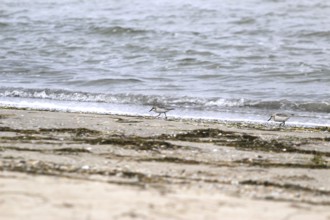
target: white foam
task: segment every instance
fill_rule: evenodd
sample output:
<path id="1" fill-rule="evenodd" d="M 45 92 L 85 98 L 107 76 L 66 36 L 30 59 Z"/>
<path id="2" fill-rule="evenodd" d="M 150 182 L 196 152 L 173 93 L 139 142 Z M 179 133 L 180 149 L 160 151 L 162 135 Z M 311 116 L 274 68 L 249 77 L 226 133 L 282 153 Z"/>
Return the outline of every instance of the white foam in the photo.
<path id="1" fill-rule="evenodd" d="M 118 104 L 97 102 L 60 101 L 58 100 L 24 98 L 4 97 L 0 97 L 0 106 L 6 107 L 27 108 L 41 110 L 73 112 L 79 112 L 103 114 L 133 115 L 144 116 L 156 116 L 153 112 L 149 112 L 151 106 L 141 105 Z M 195 119 L 216 120 L 234 122 L 261 123 L 277 124 L 273 122 L 266 122 L 269 118 L 268 114 L 262 114 L 251 111 L 249 112 L 231 112 L 227 111 L 223 112 L 192 110 L 181 108 L 176 108 L 176 109 L 167 113 L 169 117 L 188 119 Z M 300 117 L 296 114 L 295 116 L 289 119 L 286 125 L 291 126 L 330 126 L 330 121 L 323 118 L 307 117 L 306 116 Z"/>

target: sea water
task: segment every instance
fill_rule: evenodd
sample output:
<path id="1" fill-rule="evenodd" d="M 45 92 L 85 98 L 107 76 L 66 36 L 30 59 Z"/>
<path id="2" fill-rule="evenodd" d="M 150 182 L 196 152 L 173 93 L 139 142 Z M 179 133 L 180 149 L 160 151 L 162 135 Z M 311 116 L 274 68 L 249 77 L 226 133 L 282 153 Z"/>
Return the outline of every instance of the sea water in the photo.
<path id="1" fill-rule="evenodd" d="M 237 121 L 266 122 L 271 114 L 276 112 L 292 113 L 296 115 L 289 120 L 287 124 L 310 125 L 330 125 L 330 1 L 318 0 L 311 1 L 303 0 L 199 0 L 193 1 L 183 0 L 177 1 L 163 0 L 149 1 L 127 0 L 2 0 L 0 4 L 0 106 L 26 107 L 37 109 L 137 115 L 154 115 L 149 112 L 152 105 L 163 105 L 175 108 L 167 116 L 182 118 L 195 118 Z"/>

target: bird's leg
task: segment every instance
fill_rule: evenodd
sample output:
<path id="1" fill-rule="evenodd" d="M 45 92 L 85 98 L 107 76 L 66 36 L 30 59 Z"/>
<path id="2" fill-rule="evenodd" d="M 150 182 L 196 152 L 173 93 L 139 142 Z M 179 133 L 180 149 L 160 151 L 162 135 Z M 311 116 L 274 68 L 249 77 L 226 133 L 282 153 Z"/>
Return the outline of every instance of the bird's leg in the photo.
<path id="1" fill-rule="evenodd" d="M 166 111 L 165 113 L 164 111 L 165 119 L 167 119 Z"/>
<path id="2" fill-rule="evenodd" d="M 162 114 L 160 112 L 159 115 L 155 116 L 158 117 Z"/>

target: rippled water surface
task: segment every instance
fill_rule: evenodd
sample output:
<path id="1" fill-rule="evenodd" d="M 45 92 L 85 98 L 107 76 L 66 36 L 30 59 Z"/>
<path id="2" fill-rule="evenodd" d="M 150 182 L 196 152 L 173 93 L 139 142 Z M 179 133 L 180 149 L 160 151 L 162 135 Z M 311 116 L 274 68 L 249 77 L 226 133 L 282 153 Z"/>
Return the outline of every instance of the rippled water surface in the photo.
<path id="1" fill-rule="evenodd" d="M 147 114 L 149 106 L 156 103 L 175 107 L 172 116 L 264 121 L 270 113 L 278 111 L 295 113 L 296 117 L 291 121 L 301 123 L 330 124 L 330 66 L 330 2 L 323 0 L 308 1 L 288 0 L 235 0 L 177 1 L 161 0 L 153 1 L 65 0 L 2 0 L 0 11 L 0 105 L 7 105 L 70 110 L 140 114 Z"/>

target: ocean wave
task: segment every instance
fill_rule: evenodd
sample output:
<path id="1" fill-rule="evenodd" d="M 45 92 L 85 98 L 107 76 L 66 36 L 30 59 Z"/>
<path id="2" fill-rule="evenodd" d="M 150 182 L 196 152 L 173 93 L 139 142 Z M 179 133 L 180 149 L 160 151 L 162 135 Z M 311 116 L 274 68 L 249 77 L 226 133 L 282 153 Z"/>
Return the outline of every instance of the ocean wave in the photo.
<path id="1" fill-rule="evenodd" d="M 0 88 L 0 97 L 11 97 L 40 99 L 44 99 L 62 101 L 87 102 L 94 102 L 118 104 L 152 105 L 168 105 L 179 108 L 187 109 L 219 111 L 229 110 L 233 108 L 251 108 L 264 110 L 277 111 L 281 110 L 288 111 L 294 111 L 317 112 L 330 113 L 330 102 L 326 101 L 320 102 L 310 102 L 282 100 L 252 100 L 240 98 L 241 99 L 211 98 L 189 97 L 187 96 L 179 97 L 155 95 L 132 94 L 126 93 L 114 94 L 79 92 L 63 90 L 43 89 L 4 88 Z"/>
<path id="2" fill-rule="evenodd" d="M 5 27 L 9 26 L 9 23 L 7 22 L 0 22 L 0 27 Z"/>
<path id="3" fill-rule="evenodd" d="M 294 37 L 303 38 L 311 41 L 316 38 L 325 39 L 329 39 L 330 37 L 330 31 L 326 30 L 322 31 L 316 30 L 300 30 L 302 31 L 293 32 L 290 36 Z"/>
<path id="4" fill-rule="evenodd" d="M 92 86 L 94 87 L 108 85 L 108 86 L 113 85 L 124 84 L 126 85 L 138 83 L 143 83 L 143 81 L 135 78 L 129 78 L 125 79 L 121 78 L 107 78 L 103 79 L 99 79 L 86 81 L 87 80 L 72 80 L 68 83 L 71 84 L 82 86 Z"/>
<path id="5" fill-rule="evenodd" d="M 106 27 L 98 26 L 91 26 L 90 28 L 90 32 L 103 35 L 115 35 L 130 34 L 134 35 L 139 34 L 145 34 L 149 32 L 150 31 L 146 30 L 131 27 L 115 26 Z"/>

